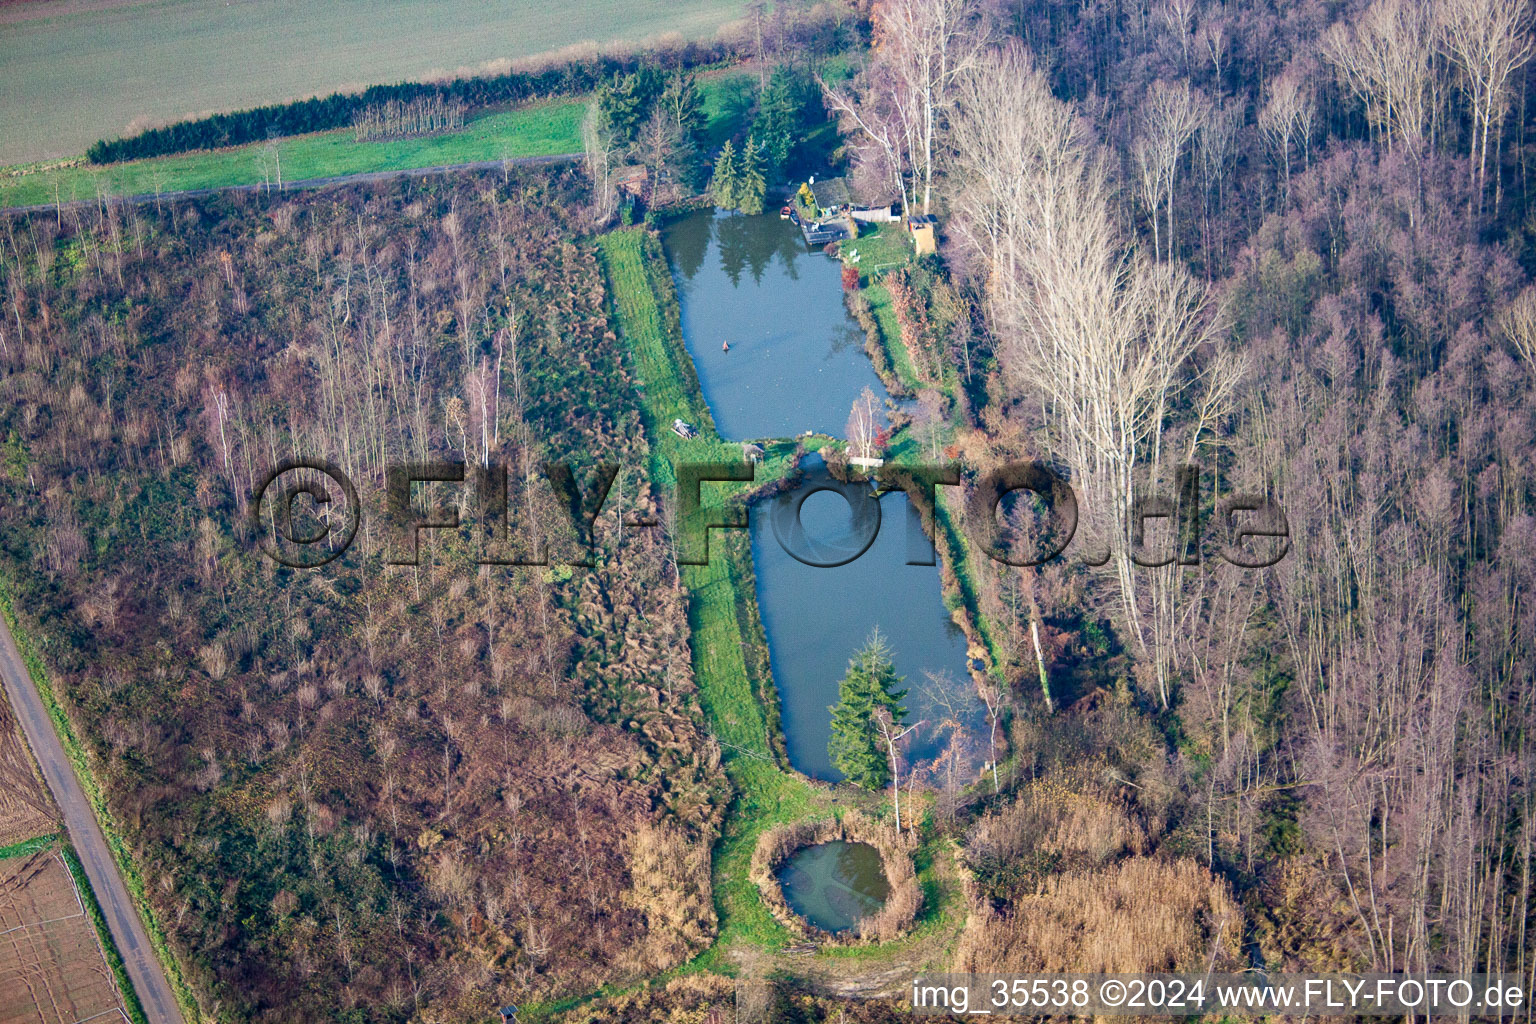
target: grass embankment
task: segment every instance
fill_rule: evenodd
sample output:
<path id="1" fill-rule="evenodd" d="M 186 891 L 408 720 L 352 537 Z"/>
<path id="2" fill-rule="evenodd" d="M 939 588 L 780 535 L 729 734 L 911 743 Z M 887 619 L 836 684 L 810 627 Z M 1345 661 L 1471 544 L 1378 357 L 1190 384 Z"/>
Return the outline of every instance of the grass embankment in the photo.
<path id="1" fill-rule="evenodd" d="M 751 851 L 761 830 L 772 822 L 794 819 L 826 803 L 826 796 L 800 778 L 779 769 L 773 759 L 764 709 L 750 673 L 742 644 L 748 641 L 738 617 L 741 562 L 720 549 L 730 544 L 724 531 L 713 531 L 709 564 L 682 566 L 682 581 L 689 593 L 689 612 L 695 673 L 709 727 L 723 747 L 725 768 L 737 791 L 715 859 L 714 882 L 720 921 L 720 939 L 697 965 L 717 967 L 718 950 L 742 939 L 775 949 L 788 941 L 790 935 L 770 914 L 747 877 Z M 666 273 L 656 239 L 641 228 L 608 233 L 599 240 L 620 330 L 632 350 L 639 378 L 644 382 L 643 403 L 652 440 L 650 478 L 661 489 L 675 486 L 675 465 L 682 461 L 740 461 L 741 448 L 719 440 L 693 373 L 691 359 L 671 332 L 656 289 L 656 273 Z M 677 437 L 669 428 L 675 417 L 699 426 L 700 436 L 690 441 Z M 706 484 L 704 489 L 728 494 L 748 490 L 751 484 Z M 720 499 L 705 492 L 701 501 L 711 505 Z"/>
<path id="2" fill-rule="evenodd" d="M 375 142 L 358 142 L 349 128 L 212 151 L 181 154 L 102 166 L 84 165 L 0 176 L 0 206 L 42 205 L 60 201 L 95 199 L 97 195 L 128 196 L 276 182 L 278 165 L 284 182 L 371 172 L 409 169 L 485 161 L 580 152 L 580 124 L 584 109 L 583 101 L 557 101 L 475 116 L 461 130 L 425 137 Z"/>
<path id="3" fill-rule="evenodd" d="M 118 832 L 101 790 L 90 768 L 89 759 L 60 703 L 43 660 L 19 621 L 12 603 L 8 581 L 0 574 L 0 613 L 11 632 L 19 653 L 43 701 L 66 754 L 92 807 L 117 867 L 145 925 L 152 947 L 165 972 L 185 1018 L 193 1024 L 203 1019 L 192 991 L 182 976 L 177 960 L 170 950 L 168 940 L 147 898 L 143 879 L 131 854 Z M 109 961 L 116 957 L 114 971 L 120 968 L 121 958 L 103 924 L 101 930 L 103 944 L 108 951 Z M 124 978 L 119 977 L 126 993 L 133 991 Z M 78 861 L 71 861 L 71 871 L 78 869 Z M 74 858 L 71 849 L 66 859 Z M 86 884 L 83 891 L 91 892 Z"/>
<path id="4" fill-rule="evenodd" d="M 987 561 L 975 552 L 961 525 L 956 494 L 952 488 L 940 487 L 936 492 L 937 545 L 944 560 L 952 572 L 956 588 L 946 599 L 952 602 L 957 601 L 986 648 L 992 666 L 1004 665 L 1002 652 L 990 624 L 981 611 L 977 574 L 988 569 Z M 914 394 L 929 386 L 918 378 L 909 350 L 903 338 L 890 292 L 878 278 L 871 281 L 862 291 L 879 331 L 886 358 L 897 383 Z M 893 439 L 888 455 L 893 462 L 931 461 L 931 456 L 909 430 L 903 429 Z M 956 368 L 947 365 L 936 388 L 952 409 L 960 382 Z"/>
<path id="5" fill-rule="evenodd" d="M 841 800 L 883 807 L 882 796 L 838 793 L 779 766 L 772 755 L 766 701 L 776 700 L 771 679 L 756 678 L 744 648 L 764 643 L 759 622 L 750 613 L 756 601 L 748 542 L 740 531 L 717 531 L 709 564 L 682 567 L 682 581 L 688 591 L 696 679 L 710 730 L 722 742 L 725 769 L 737 792 L 715 853 L 713 877 L 720 933 L 714 946 L 680 970 L 734 970 L 729 952 L 744 944 L 777 951 L 793 937 L 771 914 L 748 876 L 751 855 L 764 828 L 819 813 L 835 813 Z M 620 331 L 631 347 L 639 377 L 644 381 L 642 398 L 652 443 L 650 477 L 660 487 L 672 487 L 675 463 L 682 460 L 740 460 L 740 447 L 719 440 L 682 340 L 670 278 L 656 238 L 639 228 L 613 232 L 598 239 Z M 941 881 L 950 852 L 946 844 L 929 842 L 919 851 L 918 868 L 926 896 L 916 935 L 927 939 L 955 924 L 950 887 Z M 910 947 L 910 940 L 887 947 L 849 947 L 827 955 L 860 963 L 885 958 Z M 669 430 L 674 417 L 699 425 L 700 437 L 684 441 Z M 713 495 L 741 493 L 749 484 L 715 484 Z"/>
<path id="6" fill-rule="evenodd" d="M 914 393 L 923 386 L 917 375 L 908 350 L 902 339 L 891 295 L 883 283 L 876 281 L 864 288 L 863 293 L 869 304 L 869 308 L 879 327 L 887 356 L 900 384 Z"/>
<path id="7" fill-rule="evenodd" d="M 60 834 L 54 833 L 35 837 L 0 848 L 0 860 L 4 860 L 27 855 L 51 847 L 53 843 L 62 838 Z"/>

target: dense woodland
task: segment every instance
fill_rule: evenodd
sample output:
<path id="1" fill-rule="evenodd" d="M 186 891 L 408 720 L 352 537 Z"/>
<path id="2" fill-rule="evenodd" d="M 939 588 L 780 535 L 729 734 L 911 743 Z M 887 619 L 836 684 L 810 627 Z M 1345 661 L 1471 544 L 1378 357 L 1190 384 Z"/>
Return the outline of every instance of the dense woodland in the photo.
<path id="1" fill-rule="evenodd" d="M 529 523 L 558 523 L 557 496 L 536 467 L 542 459 L 570 461 L 583 488 L 594 462 L 644 465 L 646 444 L 626 359 L 605 317 L 605 285 L 590 248 L 571 240 L 567 210 L 580 205 L 574 173 L 464 178 L 261 203 L 237 196 L 201 204 L 74 209 L 5 223 L 6 328 L 0 354 L 5 470 L 0 486 L 7 581 L 27 629 L 40 637 L 155 906 L 206 1009 L 227 1020 L 482 1019 L 500 1000 L 564 993 L 651 974 L 702 948 L 714 930 L 707 857 L 724 792 L 696 705 L 683 608 L 656 531 L 619 533 L 616 516 L 657 512 L 648 488 L 632 474 L 618 482 L 594 531 L 602 543 L 597 569 L 478 567 L 472 532 L 423 534 L 421 566 L 386 566 L 381 510 L 386 463 L 434 458 L 507 465 L 513 480 L 512 553 L 531 554 Z M 296 454 L 343 466 L 371 511 L 352 549 L 323 573 L 276 567 L 249 526 L 249 499 L 267 469 Z M 433 505 L 460 506 L 474 490 L 434 485 Z M 556 534 L 554 559 L 580 555 Z"/>
<path id="2" fill-rule="evenodd" d="M 1224 950 L 1289 968 L 1531 971 L 1533 714 L 1533 415 L 1528 95 L 1533 12 L 1523 0 L 1053 4 L 891 0 L 875 7 L 874 51 L 858 77 L 828 94 L 849 133 L 861 185 L 944 217 L 948 264 L 976 314 L 935 332 L 931 297 L 908 312 L 902 331 L 962 371 L 960 448 L 974 470 L 1016 458 L 1047 458 L 1072 478 L 1083 513 L 1073 550 L 1109 555 L 1098 570 L 1078 559 L 996 572 L 983 582 L 1016 702 L 1014 770 L 1024 787 L 973 827 L 968 847 L 984 912 L 961 952 L 968 964 L 1121 970 L 1203 962 Z M 1133 535 L 1136 493 L 1173 494 L 1176 465 L 1203 465 L 1200 512 L 1241 491 L 1269 496 L 1288 517 L 1290 551 L 1273 569 L 1243 569 L 1215 557 L 1227 527 L 1208 518 L 1202 565 L 1141 566 L 1179 553 L 1167 519 Z M 1028 529 L 1040 511 L 1019 505 L 1011 520 Z M 1030 645 L 1031 624 L 1044 625 L 1044 651 Z"/>

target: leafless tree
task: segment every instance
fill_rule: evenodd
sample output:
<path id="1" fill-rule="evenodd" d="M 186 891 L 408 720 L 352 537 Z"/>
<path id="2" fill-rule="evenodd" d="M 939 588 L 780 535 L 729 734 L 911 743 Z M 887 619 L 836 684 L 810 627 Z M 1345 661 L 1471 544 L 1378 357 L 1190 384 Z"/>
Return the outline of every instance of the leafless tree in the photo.
<path id="1" fill-rule="evenodd" d="M 853 404 L 847 424 L 847 431 L 850 450 L 856 458 L 872 459 L 878 456 L 878 436 L 881 429 L 879 423 L 882 412 L 880 404 L 871 388 L 865 387 Z"/>
<path id="2" fill-rule="evenodd" d="M 900 772 L 903 758 L 898 745 L 900 741 L 920 727 L 922 722 L 901 728 L 888 708 L 880 707 L 873 712 L 872 720 L 879 732 L 887 750 L 892 776 L 892 792 L 895 827 L 899 834 L 902 828 L 900 804 L 900 793 L 901 789 Z"/>
<path id="3" fill-rule="evenodd" d="M 1499 318 L 1499 326 L 1531 372 L 1536 375 L 1536 286 L 1529 286 L 1521 292 Z"/>
<path id="4" fill-rule="evenodd" d="M 1306 84 L 1295 70 L 1289 70 L 1272 81 L 1269 100 L 1259 116 L 1259 128 L 1276 153 L 1277 160 L 1282 166 L 1285 200 L 1289 201 L 1290 189 L 1291 155 L 1293 146 L 1298 143 L 1305 145 L 1310 136 L 1315 110 Z"/>
<path id="5" fill-rule="evenodd" d="M 613 179 L 618 147 L 611 131 L 604 125 L 595 99 L 588 107 L 582 123 L 582 135 L 585 158 L 585 166 L 593 185 L 593 220 L 600 225 L 612 217 L 617 208 L 617 190 Z"/>
<path id="6" fill-rule="evenodd" d="M 1389 149 L 1399 144 L 1415 148 L 1424 142 L 1433 110 L 1434 70 L 1430 61 L 1435 47 L 1431 6 L 1418 0 L 1375 0 L 1354 24 L 1337 23 L 1325 37 L 1322 52 L 1347 88 L 1365 104 L 1369 123 L 1384 135 Z"/>
<path id="7" fill-rule="evenodd" d="M 1132 486 L 1158 476 L 1172 452 L 1164 452 L 1164 433 L 1177 400 L 1216 415 L 1226 408 L 1242 367 L 1232 361 L 1213 360 L 1196 373 L 1191 359 L 1218 336 L 1207 293 L 1179 265 L 1149 260 L 1121 237 L 1114 219 L 1110 184 L 1099 154 L 1073 126 L 1072 111 L 1053 97 L 1043 79 L 1021 54 L 1006 52 L 967 89 L 979 102 L 965 126 L 956 125 L 957 170 L 980 194 L 961 206 L 962 231 L 987 259 L 989 308 L 1004 372 L 1016 387 L 1037 397 L 1043 411 L 1043 442 L 1072 469 L 1083 513 L 1079 530 L 1092 554 L 1104 556 L 1117 583 L 1124 628 L 1154 670 L 1159 698 L 1167 703 L 1172 651 L 1170 591 L 1158 599 L 1156 576 L 1132 570 Z M 1196 123 L 1195 102 L 1185 86 L 1164 86 L 1149 117 L 1164 155 L 1180 151 Z"/>
<path id="8" fill-rule="evenodd" d="M 1144 102 L 1133 151 L 1140 193 L 1153 227 L 1155 256 L 1162 258 L 1157 218 L 1159 206 L 1167 204 L 1168 254 L 1171 259 L 1175 251 L 1175 186 L 1178 167 L 1185 148 L 1204 119 L 1205 101 L 1184 81 L 1175 84 L 1160 81 L 1153 84 Z"/>
<path id="9" fill-rule="evenodd" d="M 1504 120 L 1510 109 L 1513 77 L 1533 56 L 1530 7 L 1527 0 L 1441 0 L 1438 6 L 1441 45 L 1455 65 L 1472 113 L 1472 156 L 1477 175 L 1479 204 L 1485 194 L 1491 134 L 1494 138 L 1494 164 L 1497 168 Z M 1496 214 L 1500 198 L 1496 189 L 1494 208 Z"/>
<path id="10" fill-rule="evenodd" d="M 897 176 L 910 209 L 920 203 L 924 213 L 929 212 L 941 154 L 941 148 L 958 83 L 980 63 L 988 42 L 987 25 L 976 0 L 890 0 L 875 7 L 875 53 L 873 62 L 853 88 L 827 89 L 828 107 L 846 116 L 860 133 L 880 151 Z"/>

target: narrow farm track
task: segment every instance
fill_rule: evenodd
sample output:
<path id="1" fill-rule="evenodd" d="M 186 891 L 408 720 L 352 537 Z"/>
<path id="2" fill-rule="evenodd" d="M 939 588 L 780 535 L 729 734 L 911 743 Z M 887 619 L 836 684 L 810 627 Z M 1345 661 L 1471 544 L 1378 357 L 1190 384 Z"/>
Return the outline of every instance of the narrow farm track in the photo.
<path id="1" fill-rule="evenodd" d="M 498 170 L 506 166 L 534 166 L 571 162 L 581 159 L 582 154 L 572 153 L 519 157 L 445 165 L 373 171 L 284 182 L 279 193 L 383 181 L 406 177 L 420 177 L 461 171 Z M 144 193 L 121 197 L 110 197 L 112 201 L 139 205 L 170 200 L 203 197 L 225 192 L 250 192 L 273 191 L 269 185 L 254 183 L 155 193 Z M 35 213 L 55 210 L 55 203 L 0 207 L 0 213 Z M 57 206 L 64 208 L 96 205 L 97 199 L 65 201 Z"/>
<path id="2" fill-rule="evenodd" d="M 79 857 L 140 1002 L 150 1024 L 181 1024 L 182 1018 L 174 994 L 152 950 L 149 937 L 108 848 L 104 836 L 39 694 L 5 622 L 0 618 L 0 674 L 13 709 L 41 769 L 44 778 L 62 814 L 71 841 Z"/>

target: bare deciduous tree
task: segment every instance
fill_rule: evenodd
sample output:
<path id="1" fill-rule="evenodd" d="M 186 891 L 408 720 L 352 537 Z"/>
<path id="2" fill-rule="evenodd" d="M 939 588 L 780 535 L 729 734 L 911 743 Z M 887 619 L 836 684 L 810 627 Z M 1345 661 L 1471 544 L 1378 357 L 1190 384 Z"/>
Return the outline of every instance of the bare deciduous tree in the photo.
<path id="1" fill-rule="evenodd" d="M 850 118 L 861 133 L 878 146 L 901 180 L 909 208 L 921 203 L 923 213 L 929 212 L 944 133 L 958 83 L 981 62 L 989 34 L 977 0 L 889 0 L 875 9 L 875 56 L 861 95 L 849 89 L 827 89 L 828 106 Z"/>
<path id="2" fill-rule="evenodd" d="M 1397 145 L 1418 146 L 1425 140 L 1433 107 L 1433 29 L 1430 6 L 1418 0 L 1376 0 L 1353 25 L 1337 23 L 1323 40 L 1323 56 L 1335 69 L 1346 87 L 1365 104 L 1370 125 L 1384 135 L 1389 149 Z"/>
<path id="3" fill-rule="evenodd" d="M 1513 77 L 1536 53 L 1531 40 L 1531 12 L 1527 0 L 1442 0 L 1438 8 L 1441 45 L 1456 66 L 1472 115 L 1472 158 L 1476 169 L 1479 204 L 1485 192 L 1489 158 L 1490 135 L 1494 135 L 1494 164 L 1498 167 L 1498 152 L 1501 147 L 1503 122 L 1510 108 Z M 1494 209 L 1496 214 L 1500 199 L 1496 191 Z"/>
<path id="4" fill-rule="evenodd" d="M 1133 148 L 1141 197 L 1153 226 L 1155 256 L 1163 258 L 1157 219 L 1159 207 L 1167 203 L 1168 257 L 1175 254 L 1175 188 L 1177 171 L 1184 149 L 1204 119 L 1206 103 L 1185 81 L 1175 84 L 1159 81 L 1154 83 L 1146 99 Z"/>
<path id="5" fill-rule="evenodd" d="M 1259 128 L 1276 153 L 1277 160 L 1282 167 L 1285 201 L 1289 201 L 1290 189 L 1291 155 L 1293 146 L 1298 143 L 1305 145 L 1310 137 L 1315 110 L 1307 85 L 1300 74 L 1292 68 L 1271 82 L 1270 98 L 1259 116 Z"/>
<path id="6" fill-rule="evenodd" d="M 582 135 L 585 159 L 585 166 L 593 185 L 593 218 L 596 223 L 606 222 L 617 210 L 617 191 L 613 176 L 617 145 L 612 133 L 604 124 L 595 99 L 588 107 L 582 123 Z"/>

